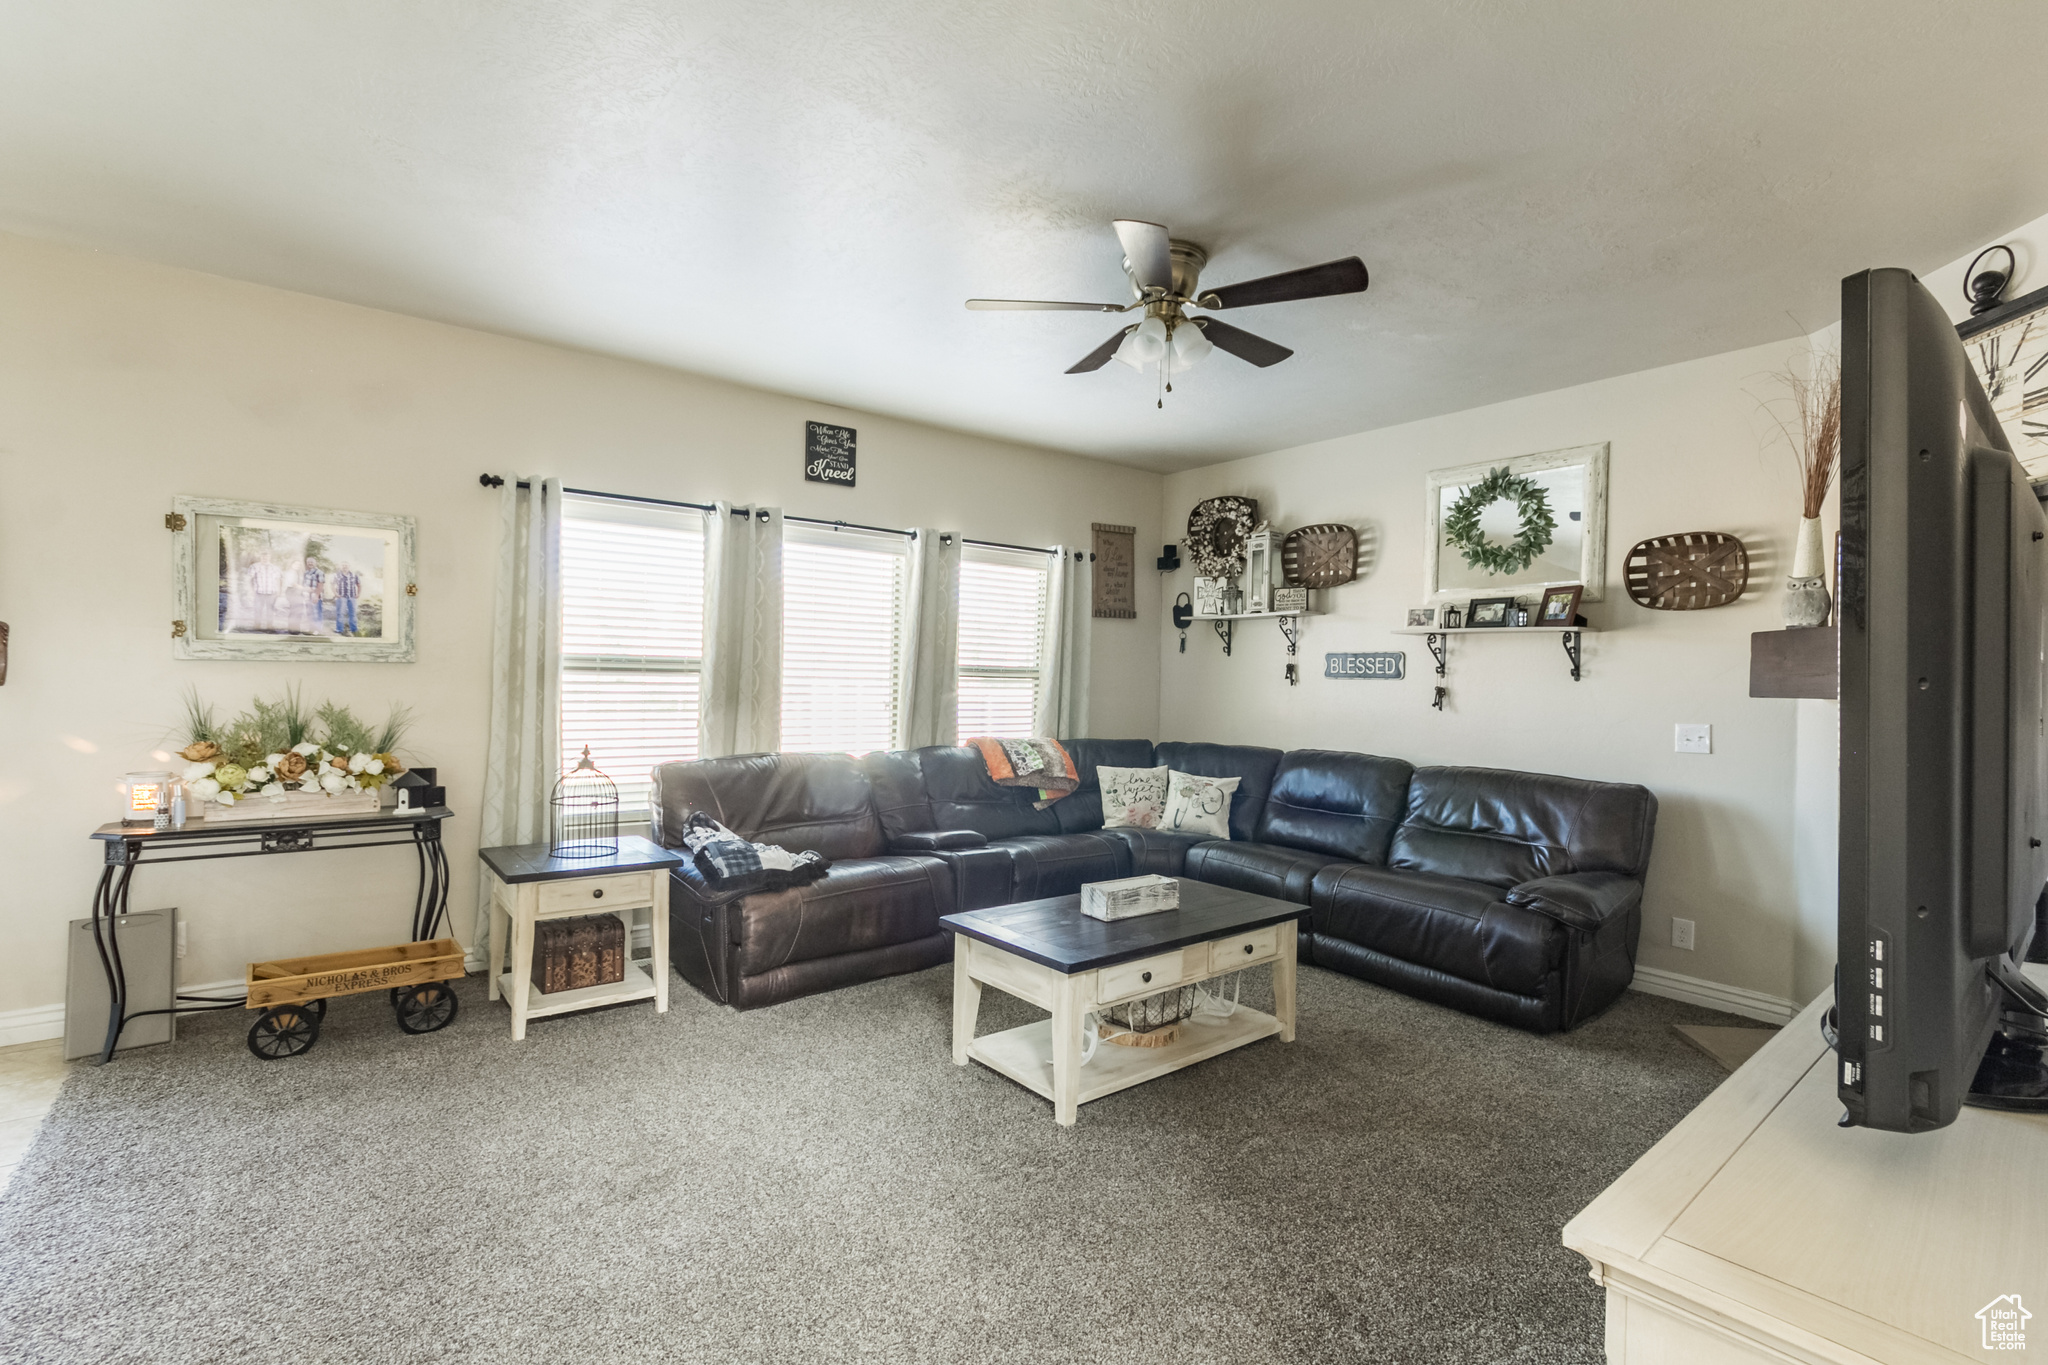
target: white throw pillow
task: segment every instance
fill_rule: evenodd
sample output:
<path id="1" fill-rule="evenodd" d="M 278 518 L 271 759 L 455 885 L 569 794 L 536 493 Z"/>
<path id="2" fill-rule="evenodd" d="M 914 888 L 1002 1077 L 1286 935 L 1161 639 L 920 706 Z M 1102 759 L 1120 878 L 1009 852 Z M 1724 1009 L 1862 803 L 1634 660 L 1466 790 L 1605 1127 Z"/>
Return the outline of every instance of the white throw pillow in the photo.
<path id="1" fill-rule="evenodd" d="M 1164 765 L 1154 768 L 1098 767 L 1104 828 L 1130 827 L 1143 828 L 1158 828 L 1164 815 L 1170 769 Z"/>
<path id="2" fill-rule="evenodd" d="M 1229 839 L 1229 816 L 1231 799 L 1240 782 L 1237 777 L 1219 779 L 1175 771 L 1169 771 L 1169 783 L 1163 829 L 1180 833 L 1205 835 L 1218 839 Z"/>

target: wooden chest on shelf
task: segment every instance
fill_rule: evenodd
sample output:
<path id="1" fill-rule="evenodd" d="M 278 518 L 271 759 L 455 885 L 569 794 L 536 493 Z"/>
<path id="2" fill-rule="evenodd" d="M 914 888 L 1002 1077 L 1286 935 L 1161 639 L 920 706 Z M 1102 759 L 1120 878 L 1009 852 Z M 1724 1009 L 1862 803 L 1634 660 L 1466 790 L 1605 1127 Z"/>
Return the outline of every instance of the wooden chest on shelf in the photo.
<path id="1" fill-rule="evenodd" d="M 531 976 L 532 986 L 546 994 L 620 982 L 624 979 L 626 956 L 625 925 L 620 916 L 610 913 L 541 921 L 536 924 Z"/>

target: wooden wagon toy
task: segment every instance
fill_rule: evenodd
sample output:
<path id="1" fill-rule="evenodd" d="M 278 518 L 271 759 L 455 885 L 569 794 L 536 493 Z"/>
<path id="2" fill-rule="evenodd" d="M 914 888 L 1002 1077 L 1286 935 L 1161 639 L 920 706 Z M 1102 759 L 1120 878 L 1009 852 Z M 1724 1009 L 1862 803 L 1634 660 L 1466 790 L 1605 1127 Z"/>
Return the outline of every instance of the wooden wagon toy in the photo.
<path id="1" fill-rule="evenodd" d="M 457 1015 L 458 1000 L 449 982 L 464 975 L 463 948 L 450 937 L 369 949 L 249 964 L 247 1008 L 263 1010 L 248 1032 L 248 1047 L 258 1057 L 268 1060 L 296 1056 L 309 1050 L 317 1041 L 328 998 L 387 989 L 400 1029 L 411 1035 L 444 1029 Z"/>

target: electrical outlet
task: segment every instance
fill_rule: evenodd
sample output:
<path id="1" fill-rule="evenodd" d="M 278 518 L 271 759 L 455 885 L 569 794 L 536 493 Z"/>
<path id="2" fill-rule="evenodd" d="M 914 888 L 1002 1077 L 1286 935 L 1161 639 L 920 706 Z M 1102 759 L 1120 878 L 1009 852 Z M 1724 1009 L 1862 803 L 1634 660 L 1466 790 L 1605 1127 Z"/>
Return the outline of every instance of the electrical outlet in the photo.
<path id="1" fill-rule="evenodd" d="M 1686 950 L 1693 950 L 1695 946 L 1695 922 L 1689 919 L 1678 918 L 1674 917 L 1671 921 L 1671 941 L 1674 948 Z"/>
<path id="2" fill-rule="evenodd" d="M 1675 725 L 1674 752 L 1710 754 L 1712 750 L 1712 726 L 1705 724 L 1682 724 Z"/>

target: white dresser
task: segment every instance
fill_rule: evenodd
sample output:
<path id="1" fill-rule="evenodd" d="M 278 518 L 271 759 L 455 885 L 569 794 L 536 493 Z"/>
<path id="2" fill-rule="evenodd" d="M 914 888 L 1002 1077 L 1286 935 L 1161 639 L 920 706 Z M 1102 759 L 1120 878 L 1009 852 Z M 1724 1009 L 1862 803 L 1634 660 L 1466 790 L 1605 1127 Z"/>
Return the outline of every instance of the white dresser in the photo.
<path id="1" fill-rule="evenodd" d="M 1956 1362 L 2048 1358 L 2048 1118 L 1966 1108 L 1955 1125 L 1915 1137 L 1840 1127 L 1831 1054 L 1819 1034 L 1826 998 L 1816 1001 L 1565 1227 L 1562 1241 L 1592 1262 L 1592 1277 L 1607 1290 L 1606 1345 L 1610 1365 L 1714 1365 L 1718 1362 Z M 1987 1324 L 2024 1330 L 2025 1348 L 1985 1346 Z"/>

